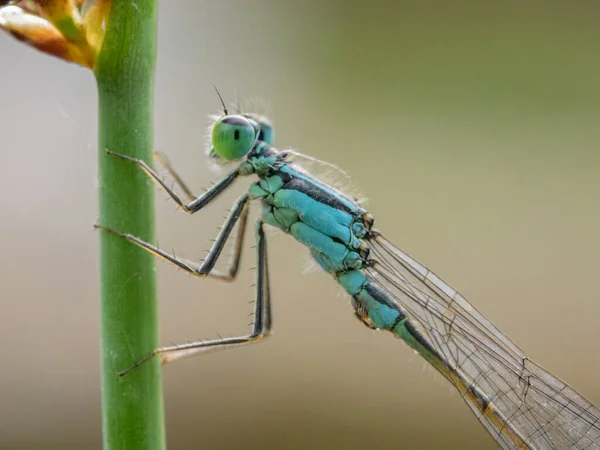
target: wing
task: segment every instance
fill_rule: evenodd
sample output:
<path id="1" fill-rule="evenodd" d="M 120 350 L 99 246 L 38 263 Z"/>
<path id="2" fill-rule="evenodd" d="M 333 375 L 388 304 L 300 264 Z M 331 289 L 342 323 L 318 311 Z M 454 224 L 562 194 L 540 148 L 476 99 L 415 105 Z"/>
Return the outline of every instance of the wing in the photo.
<path id="1" fill-rule="evenodd" d="M 294 167 L 298 169 L 326 184 L 340 195 L 363 206 L 366 201 L 355 187 L 349 174 L 337 165 L 320 160 L 308 155 L 290 149 L 282 151 L 286 156 L 286 161 L 293 163 Z"/>
<path id="2" fill-rule="evenodd" d="M 376 262 L 369 272 L 375 283 L 387 292 L 410 317 L 421 326 L 423 332 L 448 367 L 455 368 L 465 375 L 472 385 L 485 394 L 499 415 L 492 416 L 480 402 L 475 401 L 449 377 L 478 418 L 502 448 L 567 449 L 579 449 L 600 450 L 600 409 L 567 384 L 531 360 L 499 330 L 481 314 L 459 293 L 423 265 L 401 250 L 377 232 L 371 241 L 372 257 Z M 514 430 L 525 439 L 525 443 L 517 444 L 509 429 Z"/>

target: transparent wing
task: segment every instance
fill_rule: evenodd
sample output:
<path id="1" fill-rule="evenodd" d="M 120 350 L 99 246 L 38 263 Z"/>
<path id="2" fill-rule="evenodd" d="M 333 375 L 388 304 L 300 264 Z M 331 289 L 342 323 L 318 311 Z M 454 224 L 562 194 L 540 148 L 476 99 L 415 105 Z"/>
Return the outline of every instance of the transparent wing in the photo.
<path id="1" fill-rule="evenodd" d="M 429 341 L 447 365 L 463 372 L 473 385 L 485 393 L 493 405 L 518 433 L 526 438 L 525 447 L 515 444 L 502 422 L 483 412 L 481 404 L 459 390 L 465 401 L 502 448 L 577 449 L 600 450 L 600 409 L 567 384 L 532 361 L 512 342 L 479 312 L 459 293 L 423 265 L 401 250 L 377 232 L 371 241 L 372 257 L 377 262 L 369 271 L 374 281 L 392 297 L 411 319 L 419 324 Z"/>
<path id="2" fill-rule="evenodd" d="M 317 178 L 319 181 L 324 183 L 344 197 L 351 199 L 362 205 L 367 201 L 361 197 L 360 192 L 356 189 L 349 174 L 337 165 L 320 160 L 308 155 L 290 149 L 281 152 L 286 155 L 286 161 L 293 164 L 295 168 L 305 173 L 312 178 Z"/>

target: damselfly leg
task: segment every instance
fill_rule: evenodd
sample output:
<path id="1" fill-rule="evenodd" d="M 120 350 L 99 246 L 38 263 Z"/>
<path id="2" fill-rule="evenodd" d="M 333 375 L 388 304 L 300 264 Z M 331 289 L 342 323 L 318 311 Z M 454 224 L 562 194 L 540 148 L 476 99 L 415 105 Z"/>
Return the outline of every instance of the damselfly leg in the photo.
<path id="1" fill-rule="evenodd" d="M 193 214 L 201 209 L 213 200 L 235 181 L 239 175 L 239 169 L 235 169 L 225 176 L 199 197 L 189 203 L 183 202 L 174 190 L 169 187 L 165 182 L 145 161 L 128 156 L 113 152 L 107 149 L 106 154 L 130 161 L 136 164 L 177 203 L 180 208 L 189 214 Z"/>
<path id="2" fill-rule="evenodd" d="M 270 334 L 272 327 L 272 320 L 270 290 L 266 237 L 264 233 L 262 220 L 258 220 L 256 224 L 256 256 L 257 260 L 255 306 L 254 313 L 255 317 L 250 334 L 244 336 L 192 342 L 184 344 L 158 348 L 132 366 L 119 373 L 122 376 L 155 356 L 160 356 L 162 364 L 198 354 L 206 351 L 222 349 L 235 346 L 239 346 L 262 340 Z"/>
<path id="3" fill-rule="evenodd" d="M 158 161 L 173 179 L 174 181 L 184 193 L 188 199 L 189 202 L 192 202 L 197 199 L 197 196 L 193 194 L 191 190 L 183 180 L 179 174 L 174 170 L 169 159 L 162 152 L 154 151 L 153 155 L 154 159 Z"/>
<path id="4" fill-rule="evenodd" d="M 153 254 L 166 260 L 177 266 L 193 276 L 202 277 L 209 277 L 218 279 L 222 281 L 233 281 L 237 275 L 247 221 L 248 209 L 248 195 L 244 193 L 235 203 L 230 213 L 226 219 L 214 243 L 205 259 L 200 265 L 166 252 L 158 247 L 147 242 L 133 235 L 116 230 L 96 223 L 95 228 L 104 230 L 116 235 L 124 238 L 148 251 Z M 234 246 L 234 254 L 230 262 L 227 274 L 212 270 L 218 259 L 235 224 L 240 219 L 240 224 L 236 242 Z"/>

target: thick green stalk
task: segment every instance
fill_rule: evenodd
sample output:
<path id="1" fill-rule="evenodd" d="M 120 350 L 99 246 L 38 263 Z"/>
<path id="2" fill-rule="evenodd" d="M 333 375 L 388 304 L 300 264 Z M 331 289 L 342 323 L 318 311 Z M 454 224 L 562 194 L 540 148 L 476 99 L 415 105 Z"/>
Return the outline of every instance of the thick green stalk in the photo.
<path id="1" fill-rule="evenodd" d="M 99 104 L 99 220 L 100 224 L 133 234 L 149 242 L 154 242 L 154 187 L 146 175 L 135 165 L 106 154 L 105 149 L 151 162 L 153 147 L 153 86 L 156 52 L 156 0 L 139 0 L 135 1 L 113 0 L 103 46 L 95 67 Z M 158 326 L 156 296 L 155 263 L 153 256 L 125 240 L 100 231 L 101 303 L 102 420 L 104 449 L 161 450 L 165 448 L 164 417 L 160 365 L 157 357 L 121 378 L 117 374 L 157 346 Z"/>

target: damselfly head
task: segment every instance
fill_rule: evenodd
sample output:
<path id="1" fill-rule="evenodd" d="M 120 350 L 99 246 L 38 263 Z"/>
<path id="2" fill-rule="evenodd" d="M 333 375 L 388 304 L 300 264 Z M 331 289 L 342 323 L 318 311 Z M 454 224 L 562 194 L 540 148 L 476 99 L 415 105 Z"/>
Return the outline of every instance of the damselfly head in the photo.
<path id="1" fill-rule="evenodd" d="M 259 128 L 256 123 L 241 115 L 226 115 L 220 118 L 214 123 L 211 134 L 212 140 L 212 151 L 216 157 L 220 158 L 227 161 L 239 160 L 249 153 L 258 137 Z"/>
<path id="2" fill-rule="evenodd" d="M 210 115 L 211 123 L 209 127 L 210 142 L 207 143 L 207 153 L 211 160 L 221 166 L 227 163 L 241 159 L 249 153 L 257 140 L 263 141 L 271 146 L 274 138 L 273 126 L 267 118 L 261 114 L 241 112 L 243 108 L 238 99 L 234 108 L 235 113 L 231 115 L 217 87 L 213 86 L 217 94 L 222 106 L 223 115 Z"/>

